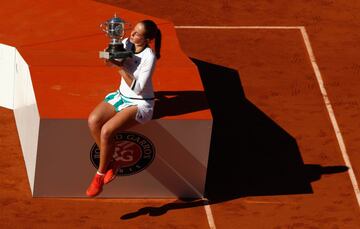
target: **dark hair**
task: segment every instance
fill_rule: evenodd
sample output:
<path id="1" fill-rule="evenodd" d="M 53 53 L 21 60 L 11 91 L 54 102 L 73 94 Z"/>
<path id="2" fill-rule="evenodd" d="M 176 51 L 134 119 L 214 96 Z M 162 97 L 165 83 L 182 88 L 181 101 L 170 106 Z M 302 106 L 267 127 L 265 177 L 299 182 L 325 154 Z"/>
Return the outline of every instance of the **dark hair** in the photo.
<path id="1" fill-rule="evenodd" d="M 155 54 L 158 60 L 160 58 L 161 40 L 161 32 L 158 28 L 155 22 L 151 20 L 144 20 L 140 22 L 144 25 L 145 32 L 144 35 L 145 39 L 149 39 L 150 40 L 154 39 L 155 41 Z"/>

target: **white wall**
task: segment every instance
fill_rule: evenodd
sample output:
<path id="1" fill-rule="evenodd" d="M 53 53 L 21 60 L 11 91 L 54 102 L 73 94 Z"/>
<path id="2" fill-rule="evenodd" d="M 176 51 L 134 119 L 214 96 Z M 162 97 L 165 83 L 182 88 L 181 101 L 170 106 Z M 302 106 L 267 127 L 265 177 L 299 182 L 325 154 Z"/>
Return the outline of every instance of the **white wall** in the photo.
<path id="1" fill-rule="evenodd" d="M 146 136 L 154 145 L 156 153 L 154 160 L 147 168 L 136 174 L 128 176 L 120 176 L 110 184 L 105 186 L 100 197 L 123 198 L 163 198 L 186 197 L 203 197 L 204 192 L 212 124 L 212 120 L 154 120 L 144 125 L 139 125 L 129 130 Z M 35 186 L 33 196 L 40 197 L 85 197 L 85 191 L 96 171 L 90 160 L 90 152 L 94 142 L 91 137 L 88 129 L 86 120 L 52 119 L 42 119 L 40 126 L 38 157 L 36 168 Z"/>
<path id="2" fill-rule="evenodd" d="M 11 109 L 13 109 L 13 105 L 14 85 L 15 63 L 15 55 L 16 49 L 13 47 L 2 44 L 0 44 L 0 106 L 5 107 Z"/>
<path id="3" fill-rule="evenodd" d="M 18 51 L 16 51 L 15 54 L 14 97 L 14 102 L 13 106 L 15 119 L 22 150 L 31 190 L 33 193 L 34 189 L 34 181 L 36 166 L 37 154 L 38 138 L 40 118 L 37 106 L 29 68 L 27 64 Z"/>
<path id="4" fill-rule="evenodd" d="M 16 48 L 2 44 L 0 44 L 0 106 L 15 110 L 14 113 L 17 129 L 25 163 L 31 190 L 33 193 L 34 187 L 34 181 L 36 165 L 38 136 L 40 118 L 36 102 L 34 91 L 30 74 L 29 67 Z"/>

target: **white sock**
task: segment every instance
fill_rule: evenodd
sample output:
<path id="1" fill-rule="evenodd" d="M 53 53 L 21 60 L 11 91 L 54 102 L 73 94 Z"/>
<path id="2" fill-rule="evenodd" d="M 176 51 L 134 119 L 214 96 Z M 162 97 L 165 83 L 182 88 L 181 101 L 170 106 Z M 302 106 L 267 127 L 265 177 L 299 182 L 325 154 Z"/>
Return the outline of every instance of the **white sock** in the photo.
<path id="1" fill-rule="evenodd" d="M 97 174 L 101 176 L 104 176 L 105 174 L 98 171 L 97 170 Z"/>

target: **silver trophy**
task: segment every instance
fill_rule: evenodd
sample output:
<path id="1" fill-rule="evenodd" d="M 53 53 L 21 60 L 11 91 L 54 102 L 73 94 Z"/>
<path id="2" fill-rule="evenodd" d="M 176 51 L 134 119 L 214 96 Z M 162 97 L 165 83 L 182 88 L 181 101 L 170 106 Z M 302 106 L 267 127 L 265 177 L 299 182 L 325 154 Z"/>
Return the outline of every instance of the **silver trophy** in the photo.
<path id="1" fill-rule="evenodd" d="M 114 17 L 101 24 L 100 26 L 110 39 L 110 41 L 107 48 L 103 51 L 99 51 L 99 56 L 100 58 L 121 60 L 125 59 L 129 57 L 132 57 L 133 53 L 132 51 L 127 51 L 124 47 L 122 43 L 122 40 L 125 35 L 125 26 L 128 25 L 125 21 L 118 17 L 117 17 L 115 13 Z"/>

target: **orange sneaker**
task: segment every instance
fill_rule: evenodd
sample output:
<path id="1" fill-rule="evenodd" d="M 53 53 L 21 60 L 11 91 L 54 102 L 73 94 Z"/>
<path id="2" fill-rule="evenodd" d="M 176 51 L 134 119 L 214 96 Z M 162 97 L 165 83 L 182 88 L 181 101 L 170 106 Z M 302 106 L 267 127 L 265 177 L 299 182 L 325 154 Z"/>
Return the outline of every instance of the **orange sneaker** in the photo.
<path id="1" fill-rule="evenodd" d="M 89 197 L 94 197 L 101 193 L 102 192 L 102 188 L 104 183 L 104 175 L 100 175 L 96 173 L 96 174 L 93 179 L 90 185 L 86 191 L 86 195 Z"/>
<path id="2" fill-rule="evenodd" d="M 104 184 L 108 184 L 109 183 L 116 178 L 118 170 L 118 165 L 114 162 L 113 162 L 108 166 L 110 167 L 106 172 L 104 178 Z"/>

